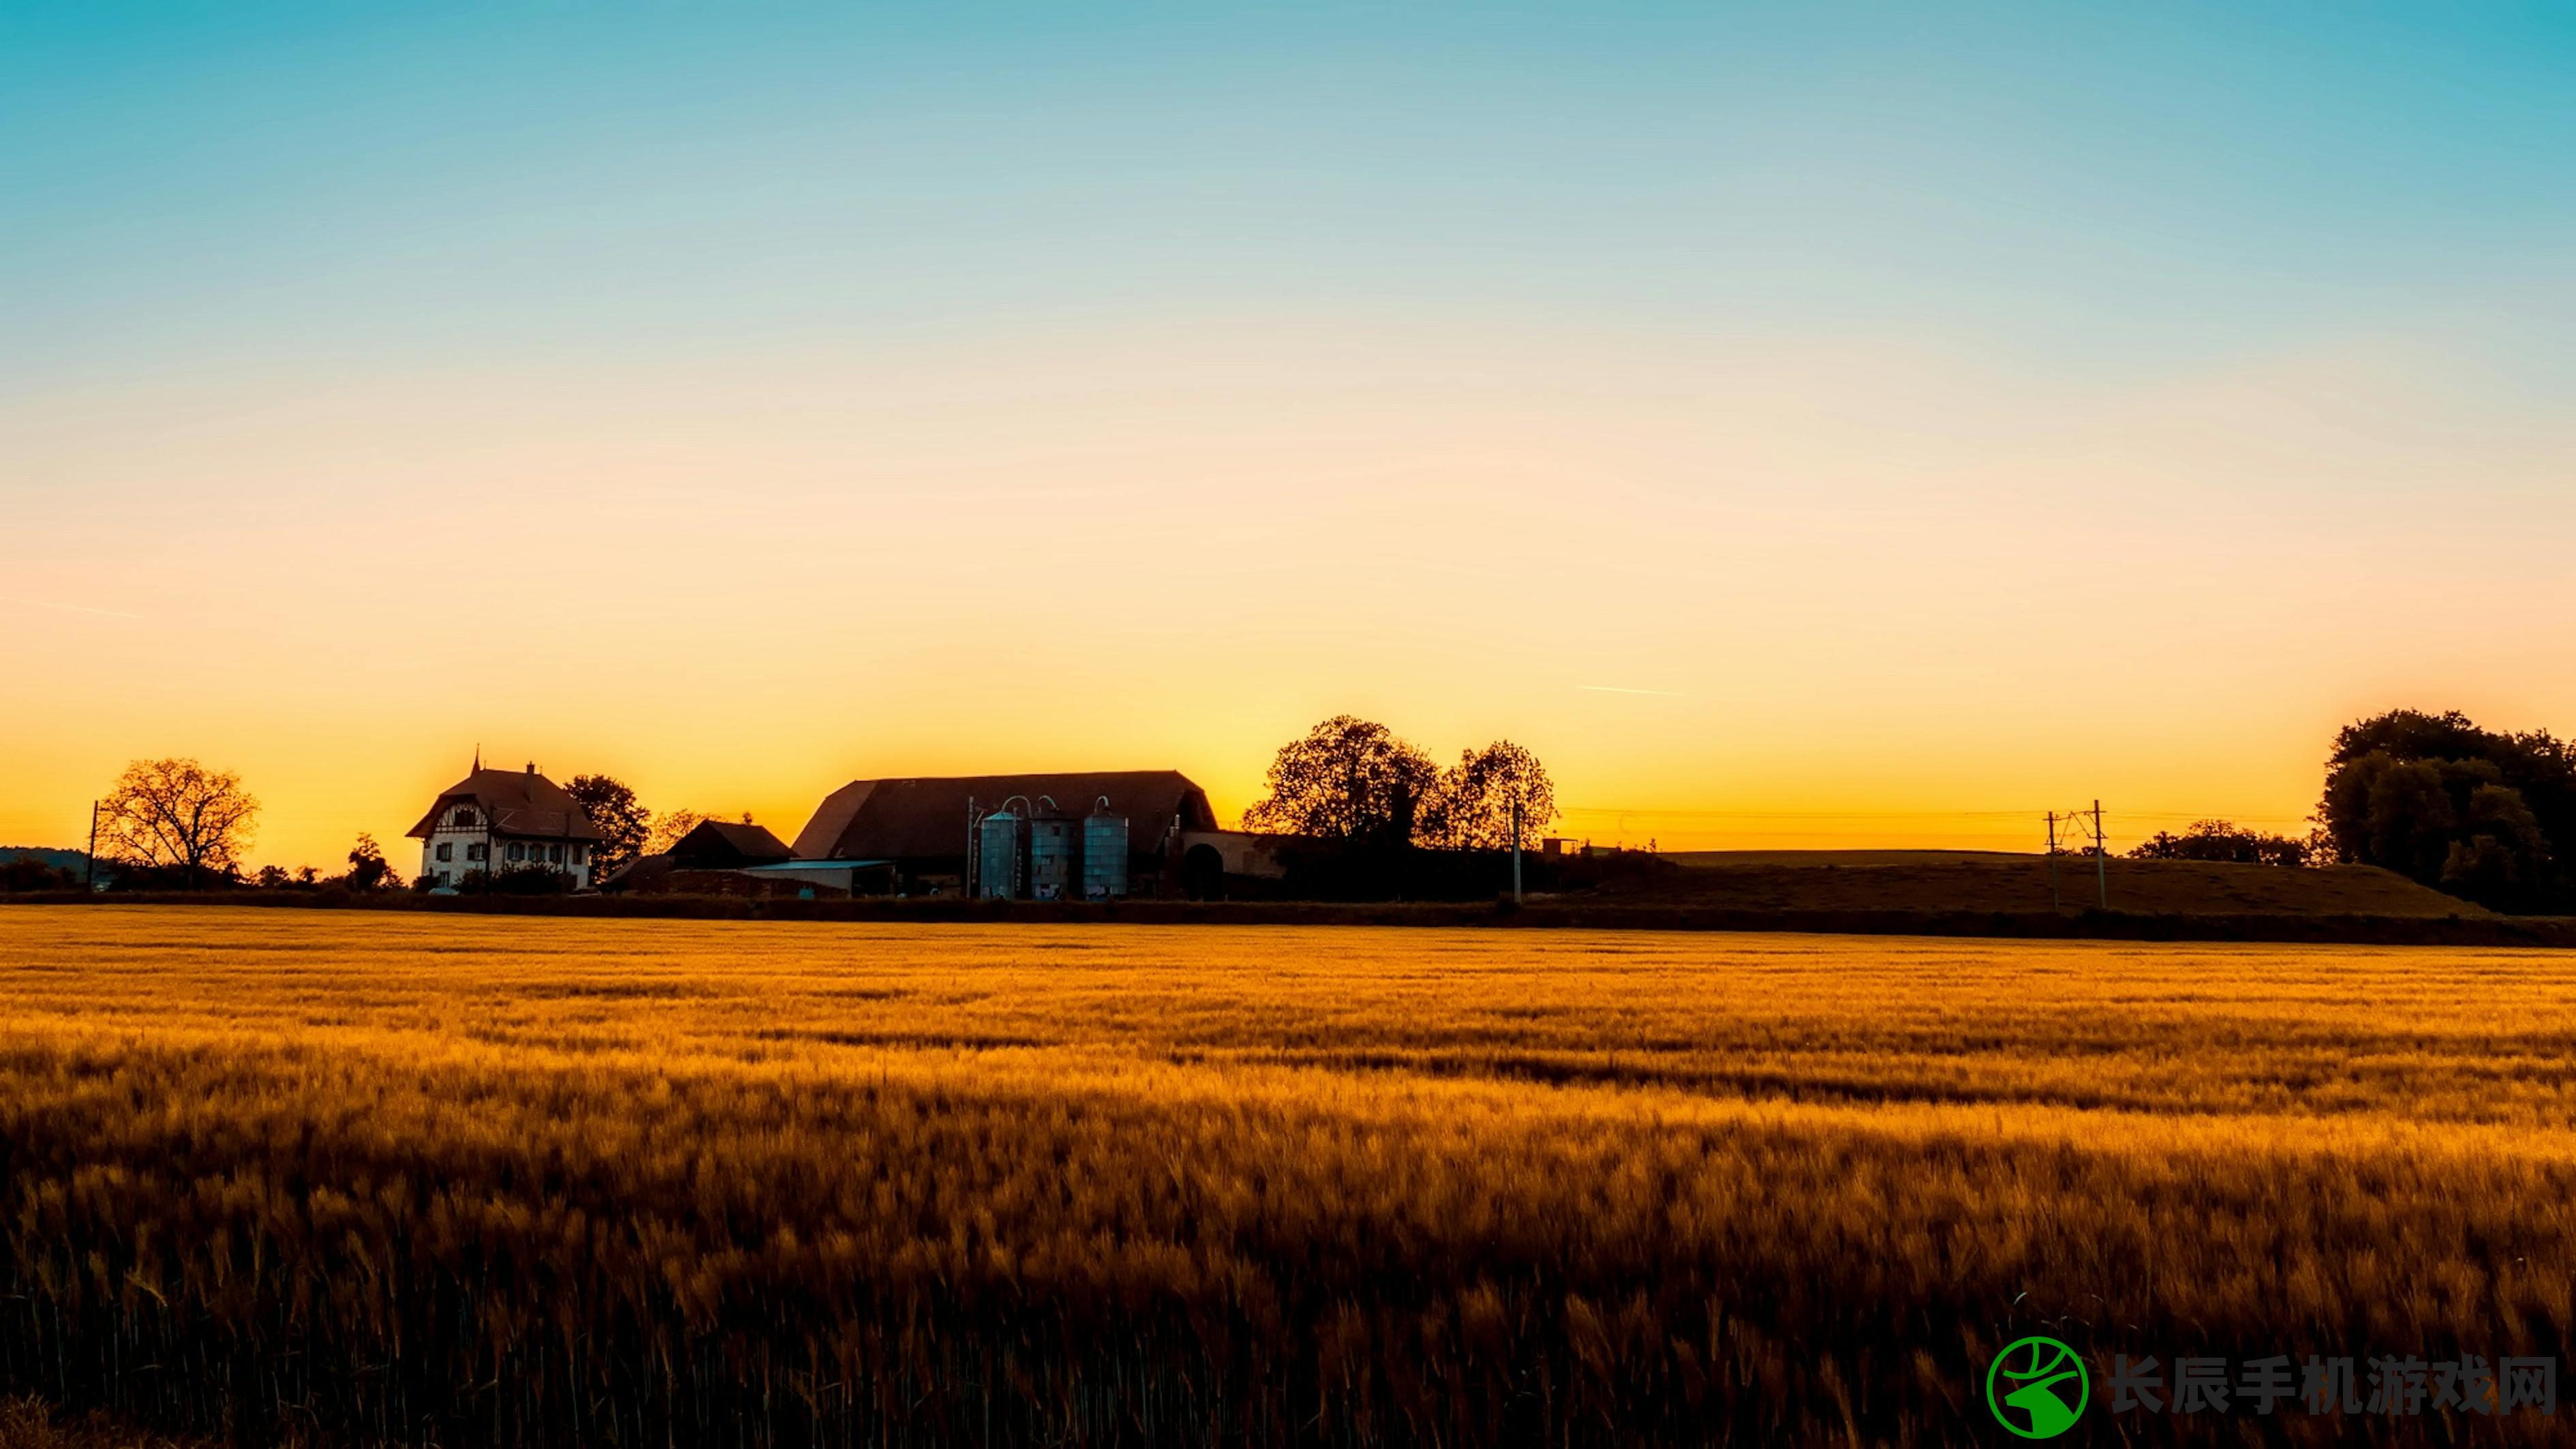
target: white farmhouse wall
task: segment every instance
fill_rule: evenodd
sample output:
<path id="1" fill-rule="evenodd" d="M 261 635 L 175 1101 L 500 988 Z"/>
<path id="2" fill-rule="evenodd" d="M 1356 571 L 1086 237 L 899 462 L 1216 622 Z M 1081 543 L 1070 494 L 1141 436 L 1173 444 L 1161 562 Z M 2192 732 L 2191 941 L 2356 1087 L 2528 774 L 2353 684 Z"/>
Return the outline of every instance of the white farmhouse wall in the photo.
<path id="1" fill-rule="evenodd" d="M 509 869 L 509 847 L 516 838 L 518 843 L 535 848 L 564 847 L 565 860 L 559 864 L 547 863 L 573 877 L 576 889 L 591 885 L 594 846 L 588 842 L 519 839 L 503 833 L 486 834 L 477 813 L 477 825 L 466 827 L 453 824 L 459 813 L 453 808 L 423 842 L 421 874 L 439 882 L 433 889 L 450 890 L 471 870 L 488 868 Z M 488 862 L 474 857 L 473 852 L 484 846 L 488 837 L 494 859 Z M 442 846 L 448 851 L 448 859 L 439 858 Z M 577 864 L 572 858 L 577 850 L 580 858 Z"/>

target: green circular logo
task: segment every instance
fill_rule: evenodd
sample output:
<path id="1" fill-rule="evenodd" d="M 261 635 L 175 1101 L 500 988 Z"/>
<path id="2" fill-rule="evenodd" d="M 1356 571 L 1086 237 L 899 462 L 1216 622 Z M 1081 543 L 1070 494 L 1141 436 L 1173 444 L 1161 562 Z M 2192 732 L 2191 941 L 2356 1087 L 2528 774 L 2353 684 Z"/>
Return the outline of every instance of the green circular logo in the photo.
<path id="1" fill-rule="evenodd" d="M 2031 1335 L 2005 1346 L 1989 1368 L 1985 1389 L 1988 1405 L 1998 1422 L 2011 1433 L 2026 1439 L 2049 1439 L 2063 1434 L 2075 1424 L 2089 1401 L 2089 1378 L 2080 1357 L 2070 1347 L 2053 1338 Z"/>

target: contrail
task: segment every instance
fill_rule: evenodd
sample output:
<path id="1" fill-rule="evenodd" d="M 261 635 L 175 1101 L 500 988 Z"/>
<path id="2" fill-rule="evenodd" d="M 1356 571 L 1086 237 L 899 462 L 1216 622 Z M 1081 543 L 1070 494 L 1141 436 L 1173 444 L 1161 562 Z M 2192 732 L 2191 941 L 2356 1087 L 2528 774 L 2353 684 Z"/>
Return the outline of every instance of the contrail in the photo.
<path id="1" fill-rule="evenodd" d="M 60 611 L 81 613 L 136 620 L 143 620 L 146 616 L 122 611 L 39 600 L 10 598 L 4 602 Z"/>
<path id="2" fill-rule="evenodd" d="M 1577 689 L 1586 691 L 1682 698 L 1697 697 L 1692 695 L 1679 692 L 1650 689 L 1595 685 L 1578 685 Z"/>

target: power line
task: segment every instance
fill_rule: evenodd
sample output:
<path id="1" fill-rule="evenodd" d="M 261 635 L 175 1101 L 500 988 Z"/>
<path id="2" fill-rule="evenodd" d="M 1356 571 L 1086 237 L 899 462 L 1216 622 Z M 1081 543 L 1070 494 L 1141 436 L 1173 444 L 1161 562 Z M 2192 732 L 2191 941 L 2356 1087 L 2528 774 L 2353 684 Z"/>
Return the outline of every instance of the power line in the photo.
<path id="1" fill-rule="evenodd" d="M 2022 819 L 2036 812 L 2032 809 L 1990 810 L 1935 810 L 1843 812 L 1732 810 L 1697 810 L 1651 807 L 1561 806 L 1559 814 L 1656 816 L 1666 818 L 1820 819 L 1891 819 L 1904 818 L 1949 819 L 1972 818 Z"/>
<path id="2" fill-rule="evenodd" d="M 1561 806 L 1560 815 L 1631 816 L 1671 819 L 1829 820 L 1889 820 L 1900 819 L 1965 820 L 1970 819 L 2023 820 L 2046 813 L 2045 806 L 2008 809 L 1948 810 L 1821 811 L 1704 810 L 1650 807 Z M 2224 820 L 2241 824 L 2304 824 L 2311 816 L 2282 817 L 2250 815 L 2225 811 L 2123 810 L 2124 820 L 2197 822 L 2203 820 Z"/>

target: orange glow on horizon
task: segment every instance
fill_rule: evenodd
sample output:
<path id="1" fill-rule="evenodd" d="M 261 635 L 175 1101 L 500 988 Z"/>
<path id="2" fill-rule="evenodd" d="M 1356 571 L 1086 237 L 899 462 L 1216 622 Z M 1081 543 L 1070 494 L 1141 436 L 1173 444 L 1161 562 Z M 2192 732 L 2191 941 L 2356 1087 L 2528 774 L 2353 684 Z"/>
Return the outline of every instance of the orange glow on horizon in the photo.
<path id="1" fill-rule="evenodd" d="M 719 380 L 677 366 L 468 368 L 404 379 L 191 384 L 19 401 L 6 412 L 10 453 L 61 484 L 16 538 L 0 843 L 78 845 L 89 801 L 131 757 L 182 753 L 240 771 L 267 806 L 255 861 L 332 868 L 362 829 L 389 846 L 471 754 L 624 777 L 654 809 L 747 810 L 790 836 L 826 791 L 856 776 L 1172 766 L 1193 775 L 1229 817 L 1250 804 L 1274 748 L 1337 711 L 1378 717 L 1440 759 L 1504 736 L 1532 746 L 1555 774 L 1567 836 L 1672 849 L 1874 846 L 2036 847 L 2039 811 L 2104 799 L 2119 841 L 2207 813 L 2298 831 L 2339 724 L 2396 704 L 2463 708 L 2502 727 L 2564 726 L 2576 709 L 2568 575 L 2541 564 L 2563 496 L 2533 493 L 2528 530 L 2427 557 L 2424 540 L 2470 526 L 2435 514 L 2339 512 L 2295 487 L 2247 494 L 2238 478 L 2324 475 L 2373 449 L 2249 404 L 2290 386 L 2330 389 L 2354 408 L 2413 374 L 2300 357 L 2138 394 L 1971 366 L 1961 353 L 1771 340 L 1732 350 L 1570 330 L 1508 333 L 1416 318 L 1402 336 L 1307 321 L 1200 321 L 1117 333 L 753 358 Z M 2271 603 L 2365 580 L 2397 603 L 2363 618 Z M 2472 640 L 2447 622 L 2471 576 L 2496 608 Z M 2484 466 L 2539 480 L 2546 460 L 2499 448 Z"/>

